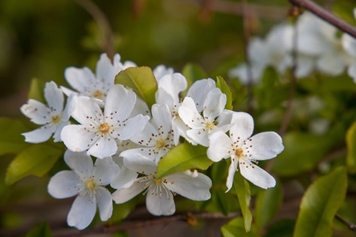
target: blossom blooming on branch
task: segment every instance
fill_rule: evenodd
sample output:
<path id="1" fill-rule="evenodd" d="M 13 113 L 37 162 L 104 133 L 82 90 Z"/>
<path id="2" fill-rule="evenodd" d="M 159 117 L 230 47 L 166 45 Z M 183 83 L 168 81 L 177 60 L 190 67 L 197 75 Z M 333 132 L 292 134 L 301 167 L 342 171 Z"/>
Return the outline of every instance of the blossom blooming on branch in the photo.
<path id="1" fill-rule="evenodd" d="M 113 209 L 111 193 L 105 188 L 118 174 L 120 170 L 118 166 L 113 162 L 112 158 L 97 159 L 94 166 L 91 157 L 82 152 L 77 154 L 68 150 L 65 154 L 64 159 L 66 163 L 72 170 L 61 171 L 52 177 L 48 185 L 48 192 L 55 198 L 61 199 L 71 197 L 77 195 L 67 216 L 67 222 L 69 226 L 73 226 L 81 230 L 87 227 L 92 221 L 96 212 L 96 208 L 98 205 L 101 220 L 106 221 L 111 217 Z"/>
<path id="2" fill-rule="evenodd" d="M 44 125 L 37 129 L 30 132 L 23 133 L 22 135 L 25 136 L 25 141 L 32 143 L 40 143 L 48 140 L 53 133 L 54 141 L 57 142 L 61 141 L 60 135 L 63 127 L 70 124 L 69 119 L 71 114 L 74 109 L 73 101 L 73 97 L 69 97 L 67 103 L 66 107 L 63 109 L 64 98 L 63 93 L 57 86 L 55 82 L 49 82 L 45 84 L 44 95 L 49 107 L 38 101 L 30 99 L 27 104 L 21 106 L 21 112 L 26 116 L 31 119 L 32 122 L 39 125 Z"/>
<path id="3" fill-rule="evenodd" d="M 131 199 L 143 191 L 146 196 L 146 206 L 149 212 L 154 215 L 172 215 L 175 211 L 175 206 L 173 197 L 175 193 L 179 194 L 191 200 L 201 201 L 210 199 L 211 195 L 209 191 L 212 185 L 210 178 L 205 175 L 200 173 L 187 171 L 188 172 L 180 172 L 160 178 L 156 178 L 156 165 L 152 160 L 139 154 L 134 154 L 124 158 L 124 163 L 128 168 L 144 175 L 144 176 L 137 178 L 130 187 L 118 190 L 113 193 L 113 200 L 118 204 L 123 203 Z"/>
<path id="4" fill-rule="evenodd" d="M 116 153 L 117 149 L 116 139 L 122 140 L 126 140 L 141 132 L 150 117 L 146 116 L 138 115 L 132 118 L 128 118 L 134 106 L 136 99 L 136 95 L 133 91 L 126 89 L 121 85 L 114 85 L 109 91 L 107 97 L 103 114 L 99 105 L 95 103 L 86 97 L 78 97 L 76 108 L 72 114 L 72 117 L 77 120 L 80 124 L 69 125 L 63 128 L 61 136 L 64 143 L 71 151 L 78 152 L 88 150 L 88 154 L 101 158 L 112 156 Z"/>
<path id="5" fill-rule="evenodd" d="M 208 158 L 215 162 L 217 162 L 224 158 L 231 158 L 231 164 L 229 168 L 228 176 L 226 184 L 229 191 L 231 189 L 235 172 L 239 168 L 242 176 L 257 186 L 265 189 L 274 187 L 276 183 L 275 179 L 269 174 L 255 164 L 259 160 L 266 160 L 276 157 L 284 148 L 281 137 L 276 132 L 265 132 L 257 134 L 251 137 L 254 125 L 253 119 L 249 114 L 242 112 L 236 112 L 233 116 L 232 122 L 233 124 L 229 131 L 229 136 L 220 130 L 209 137 L 209 147 L 207 151 Z"/>

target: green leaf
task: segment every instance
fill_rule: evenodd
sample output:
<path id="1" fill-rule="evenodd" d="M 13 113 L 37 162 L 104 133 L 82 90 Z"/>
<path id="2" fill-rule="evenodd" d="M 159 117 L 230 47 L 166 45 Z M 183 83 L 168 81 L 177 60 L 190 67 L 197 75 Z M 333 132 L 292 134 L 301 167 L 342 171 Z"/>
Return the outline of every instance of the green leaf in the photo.
<path id="1" fill-rule="evenodd" d="M 310 185 L 302 199 L 300 209 L 294 233 L 294 237 L 313 236 L 318 237 L 320 236 L 327 237 L 332 235 L 332 222 L 335 215 L 340 206 L 344 201 L 347 189 L 347 178 L 346 169 L 343 167 L 339 167 L 331 173 L 320 178 Z"/>
<path id="2" fill-rule="evenodd" d="M 29 99 L 32 99 L 36 100 L 45 104 L 46 102 L 44 96 L 44 92 L 45 84 L 44 82 L 40 80 L 35 78 L 31 82 L 30 88 L 28 96 Z"/>
<path id="3" fill-rule="evenodd" d="M 57 146 L 45 143 L 41 144 L 37 144 L 29 146 L 16 156 L 14 160 L 10 164 L 7 170 L 5 181 L 8 186 L 23 178 L 29 175 L 34 175 L 38 177 L 41 177 L 49 171 L 60 157 L 63 155 L 63 150 Z"/>
<path id="4" fill-rule="evenodd" d="M 252 219 L 252 215 L 250 210 L 249 209 L 251 197 L 250 187 L 248 181 L 239 173 L 241 172 L 236 172 L 234 178 L 234 187 L 236 191 L 240 206 L 243 218 L 244 218 L 244 228 L 247 233 L 251 230 Z"/>
<path id="5" fill-rule="evenodd" d="M 273 224 L 266 232 L 264 236 L 265 237 L 277 237 L 275 236 L 282 237 L 292 237 L 295 225 L 295 220 L 289 219 L 283 219 Z"/>
<path id="6" fill-rule="evenodd" d="M 152 71 L 149 67 L 132 67 L 126 69 L 122 71 L 116 76 L 115 81 L 116 84 L 121 84 L 132 88 L 134 92 L 146 102 L 149 108 L 155 103 L 155 93 L 157 90 L 157 84 L 156 80 Z"/>
<path id="7" fill-rule="evenodd" d="M 348 170 L 351 174 L 355 174 L 356 172 L 356 122 L 354 122 L 350 128 L 348 130 L 346 136 L 346 141 L 348 149 L 348 152 L 346 160 Z"/>
<path id="8" fill-rule="evenodd" d="M 222 235 L 225 237 L 256 237 L 258 236 L 251 232 L 249 232 L 247 233 L 244 228 L 244 220 L 242 217 L 239 217 L 232 219 L 229 223 L 221 227 Z"/>
<path id="9" fill-rule="evenodd" d="M 17 154 L 24 149 L 30 145 L 23 140 L 25 140 L 21 133 L 28 131 L 28 129 L 24 124 L 17 120 L 8 118 L 0 118 L 0 155 L 9 154 Z"/>
<path id="10" fill-rule="evenodd" d="M 258 228 L 262 228 L 268 224 L 277 213 L 282 203 L 283 199 L 283 191 L 281 186 L 278 181 L 276 187 L 259 192 L 256 199 L 255 210 L 255 220 L 258 227 Z"/>
<path id="11" fill-rule="evenodd" d="M 159 161 L 157 169 L 157 178 L 163 177 L 173 173 L 185 171 L 189 169 L 197 169 L 206 170 L 213 162 L 209 159 L 208 159 L 206 154 L 207 148 L 199 145 L 198 146 L 194 146 L 189 143 L 182 143 L 168 152 L 163 158 Z"/>
<path id="12" fill-rule="evenodd" d="M 113 213 L 110 219 L 108 220 L 111 222 L 118 222 L 124 219 L 135 209 L 137 202 L 137 200 L 141 197 L 136 197 L 122 204 L 118 204 L 114 205 L 113 209 Z"/>
<path id="13" fill-rule="evenodd" d="M 222 92 L 223 93 L 227 96 L 227 100 L 225 108 L 229 110 L 233 110 L 232 100 L 232 96 L 231 91 L 228 85 L 225 81 L 221 76 L 217 76 L 217 81 L 216 85 Z"/>
<path id="14" fill-rule="evenodd" d="M 53 236 L 51 232 L 51 230 L 48 224 L 46 223 L 41 223 L 39 224 L 38 224 L 27 232 L 25 236 L 26 237 L 51 237 Z"/>

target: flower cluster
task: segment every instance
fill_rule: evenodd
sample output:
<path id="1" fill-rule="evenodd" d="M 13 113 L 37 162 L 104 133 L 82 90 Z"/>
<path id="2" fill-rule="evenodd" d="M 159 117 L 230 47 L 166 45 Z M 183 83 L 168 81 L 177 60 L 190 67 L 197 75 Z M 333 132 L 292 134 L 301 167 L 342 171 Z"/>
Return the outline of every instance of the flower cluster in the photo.
<path id="1" fill-rule="evenodd" d="M 89 68 L 67 68 L 65 72 L 66 79 L 71 88 L 59 87 L 53 82 L 46 83 L 44 92 L 47 105 L 31 99 L 20 110 L 35 123 L 43 126 L 33 131 L 24 133 L 27 142 L 36 143 L 47 141 L 52 135 L 55 142 L 63 142 L 67 149 L 64 155 L 64 160 L 71 170 L 61 171 L 52 177 L 48 185 L 48 191 L 54 198 L 64 198 L 76 196 L 67 218 L 68 225 L 83 229 L 91 223 L 98 207 L 101 220 L 106 221 L 111 217 L 113 210 L 113 201 L 118 204 L 126 202 L 142 192 L 146 195 L 146 205 L 149 212 L 154 215 L 172 215 L 175 211 L 174 195 L 178 194 L 189 199 L 200 201 L 207 200 L 211 197 L 210 190 L 212 182 L 208 176 L 194 169 L 175 173 L 160 178 L 157 174 L 157 168 L 161 159 L 171 150 L 184 141 L 192 144 L 207 147 L 207 157 L 216 163 L 223 158 L 232 158 L 226 185 L 229 191 L 232 185 L 234 175 L 238 167 L 243 176 L 256 185 L 264 189 L 276 186 L 274 178 L 256 165 L 258 160 L 272 159 L 284 149 L 281 138 L 276 132 L 266 132 L 252 136 L 254 124 L 250 114 L 224 109 L 228 98 L 216 85 L 215 81 L 209 78 L 196 81 L 187 89 L 188 81 L 183 75 L 161 65 L 152 70 L 157 84 L 154 103 L 150 109 L 142 98 L 138 97 L 133 89 L 115 83 L 115 76 L 126 68 L 137 66 L 132 62 L 121 63 L 119 55 L 115 55 L 112 63 L 106 54 L 102 54 L 97 64 L 96 75 Z M 108 184 L 115 190 L 112 194 L 107 188 Z M 181 98 L 181 93 L 186 90 L 187 97 Z M 64 107 L 64 95 L 68 96 Z"/>
<path id="2" fill-rule="evenodd" d="M 254 83 L 258 83 L 262 78 L 265 68 L 269 66 L 274 67 L 279 74 L 285 73 L 285 71 L 293 66 L 293 59 L 292 54 L 296 54 L 296 69 L 295 74 L 297 78 L 306 78 L 314 69 L 330 76 L 337 76 L 343 74 L 346 68 L 349 76 L 356 82 L 356 40 L 346 33 L 338 34 L 338 29 L 323 20 L 308 12 L 304 12 L 298 19 L 294 25 L 287 23 L 283 23 L 276 26 L 268 33 L 265 39 L 255 37 L 250 40 L 248 47 L 248 56 L 250 63 L 250 67 L 243 63 L 234 68 L 230 69 L 229 74 L 231 78 L 239 78 L 242 84 L 247 84 L 250 79 Z M 354 13 L 356 19 L 356 7 Z"/>

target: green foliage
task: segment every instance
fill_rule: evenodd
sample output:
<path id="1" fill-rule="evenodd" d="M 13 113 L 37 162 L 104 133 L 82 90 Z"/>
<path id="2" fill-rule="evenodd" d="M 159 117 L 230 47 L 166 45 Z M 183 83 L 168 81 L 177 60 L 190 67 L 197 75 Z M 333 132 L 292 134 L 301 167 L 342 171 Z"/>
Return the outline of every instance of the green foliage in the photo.
<path id="1" fill-rule="evenodd" d="M 145 101 L 150 108 L 155 102 L 155 93 L 157 90 L 157 84 L 154 76 L 152 70 L 148 67 L 132 67 L 122 71 L 116 76 L 115 81 L 116 84 L 121 84 L 132 88 L 135 93 Z"/>
<path id="2" fill-rule="evenodd" d="M 227 98 L 227 100 L 226 104 L 225 109 L 231 110 L 233 109 L 232 100 L 232 96 L 230 88 L 223 78 L 219 76 L 218 75 L 216 85 L 222 92 L 222 93 L 226 94 Z"/>
<path id="3" fill-rule="evenodd" d="M 135 198 L 123 204 L 117 204 L 113 206 L 113 214 L 110 219 L 109 221 L 112 222 L 119 222 L 126 218 L 136 206 L 137 200 L 139 198 Z"/>
<path id="4" fill-rule="evenodd" d="M 277 213 L 282 203 L 283 199 L 283 192 L 282 188 L 281 183 L 277 181 L 277 185 L 273 188 L 261 191 L 257 194 L 257 196 L 255 206 L 255 221 L 258 228 L 262 228 L 268 224 L 273 218 Z"/>
<path id="5" fill-rule="evenodd" d="M 275 223 L 270 227 L 268 229 L 264 236 L 265 237 L 277 237 L 275 236 L 282 237 L 291 237 L 293 236 L 293 232 L 295 225 L 295 220 L 289 219 L 283 219 Z"/>
<path id="6" fill-rule="evenodd" d="M 8 118 L 0 118 L 0 155 L 9 154 L 17 154 L 24 149 L 30 145 L 24 141 L 24 137 L 20 134 L 27 131 L 28 129 L 24 124 L 17 120 Z"/>
<path id="7" fill-rule="evenodd" d="M 189 169 L 197 169 L 206 170 L 213 162 L 207 158 L 206 153 L 207 148 L 199 145 L 198 146 L 194 146 L 187 142 L 179 145 L 171 150 L 159 161 L 157 169 L 157 178 L 163 177 L 173 173 L 185 171 Z"/>
<path id="8" fill-rule="evenodd" d="M 41 144 L 30 145 L 18 154 L 15 158 L 10 164 L 7 170 L 5 180 L 6 184 L 10 185 L 23 178 L 29 175 L 34 175 L 38 177 L 41 177 L 49 171 L 54 165 L 58 159 L 62 156 L 63 152 L 63 148 L 60 146 L 45 143 Z"/>
<path id="9" fill-rule="evenodd" d="M 250 187 L 248 182 L 245 178 L 244 179 L 240 173 L 241 172 L 236 172 L 234 178 L 234 187 L 236 191 L 240 206 L 244 222 L 244 228 L 247 233 L 251 230 L 252 220 L 252 214 L 249 208 L 250 205 L 251 195 Z"/>
<path id="10" fill-rule="evenodd" d="M 353 174 L 355 174 L 356 172 L 356 122 L 354 122 L 347 132 L 346 136 L 346 140 L 348 148 L 348 150 L 347 159 L 346 159 L 348 171 Z"/>
<path id="11" fill-rule="evenodd" d="M 228 223 L 229 224 L 223 226 L 221 229 L 222 233 L 224 237 L 256 237 L 259 235 L 257 235 L 252 232 L 246 232 L 244 226 L 244 218 L 240 217 L 238 217 L 233 219 Z"/>
<path id="12" fill-rule="evenodd" d="M 38 224 L 27 232 L 25 236 L 26 237 L 51 237 L 53 236 L 51 232 L 51 230 L 48 224 L 46 223 L 40 223 Z"/>
<path id="13" fill-rule="evenodd" d="M 29 99 L 33 99 L 43 103 L 45 103 L 44 92 L 45 83 L 44 82 L 36 78 L 31 81 L 31 84 L 28 96 Z"/>
<path id="14" fill-rule="evenodd" d="M 300 207 L 300 211 L 295 228 L 294 237 L 313 236 L 317 237 L 321 236 L 326 237 L 332 235 L 332 221 L 337 211 L 345 198 L 347 187 L 347 182 L 346 169 L 343 167 L 338 167 L 331 173 L 320 178 L 312 184 L 310 186 L 303 197 Z"/>
<path id="15" fill-rule="evenodd" d="M 190 63 L 189 63 L 185 65 L 182 70 L 182 74 L 184 75 L 188 82 L 188 88 L 190 87 L 193 82 L 200 79 L 207 78 L 207 75 L 205 71 L 198 65 Z M 184 95 L 185 97 L 185 94 Z"/>

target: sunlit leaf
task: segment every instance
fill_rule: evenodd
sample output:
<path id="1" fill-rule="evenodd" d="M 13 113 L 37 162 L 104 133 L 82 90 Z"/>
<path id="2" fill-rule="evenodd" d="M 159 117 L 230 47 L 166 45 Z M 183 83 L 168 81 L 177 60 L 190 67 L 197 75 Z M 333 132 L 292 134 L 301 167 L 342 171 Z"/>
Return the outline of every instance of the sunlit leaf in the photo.
<path id="1" fill-rule="evenodd" d="M 44 82 L 36 78 L 31 81 L 31 84 L 28 96 L 29 99 L 33 99 L 43 103 L 47 103 L 46 102 L 44 98 L 44 90 L 45 84 Z"/>
<path id="2" fill-rule="evenodd" d="M 347 188 L 347 180 L 346 169 L 343 167 L 338 167 L 331 173 L 320 178 L 310 185 L 302 199 L 300 210 L 295 228 L 294 237 L 309 237 L 313 236 L 318 237 L 320 236 L 327 237 L 332 235 L 332 221 L 337 211 L 344 200 Z"/>
<path id="3" fill-rule="evenodd" d="M 38 224 L 34 227 L 29 230 L 26 234 L 25 237 L 51 237 L 53 236 L 51 232 L 51 230 L 48 224 L 46 223 L 42 223 Z"/>
<path id="4" fill-rule="evenodd" d="M 277 184 L 274 188 L 264 190 L 258 193 L 255 205 L 255 219 L 256 223 L 259 228 L 262 228 L 268 224 L 277 213 L 282 203 L 283 199 L 283 191 L 280 183 L 278 181 Z"/>
<path id="5" fill-rule="evenodd" d="M 206 170 L 213 162 L 209 159 L 208 159 L 206 154 L 207 148 L 202 146 L 194 146 L 188 143 L 182 143 L 170 151 L 159 161 L 157 169 L 157 178 L 163 177 L 173 173 L 185 171 L 189 169 L 197 169 Z"/>
<path id="6" fill-rule="evenodd" d="M 150 108 L 155 102 L 155 93 L 157 90 L 157 83 L 153 74 L 152 70 L 148 67 L 132 67 L 126 69 L 122 71 L 116 76 L 115 81 L 116 84 L 121 84 L 132 88 L 135 93 L 145 101 Z"/>
<path id="7" fill-rule="evenodd" d="M 24 124 L 17 120 L 8 118 L 0 118 L 0 155 L 7 154 L 16 154 L 18 153 L 28 146 L 30 145 L 24 141 L 24 137 L 20 134 L 27 131 L 28 131 L 28 129 Z"/>
<path id="8" fill-rule="evenodd" d="M 6 184 L 10 185 L 23 178 L 29 175 L 34 175 L 38 177 L 42 177 L 45 174 L 51 169 L 58 159 L 63 154 L 63 150 L 57 146 L 51 145 L 47 143 L 37 144 L 31 145 L 18 154 L 15 158 L 10 164 L 8 168 L 6 173 L 5 180 Z"/>
<path id="9" fill-rule="evenodd" d="M 233 109 L 232 100 L 232 96 L 231 91 L 228 85 L 225 81 L 221 76 L 218 76 L 217 79 L 216 85 L 222 92 L 223 93 L 227 96 L 227 100 L 225 108 L 229 110 L 231 110 Z"/>
<path id="10" fill-rule="evenodd" d="M 356 173 L 356 122 L 354 122 L 347 132 L 346 137 L 346 141 L 348 149 L 347 159 L 346 159 L 348 170 L 349 172 L 353 174 Z"/>
<path id="11" fill-rule="evenodd" d="M 244 228 L 244 220 L 242 217 L 239 217 L 232 219 L 229 223 L 223 226 L 222 226 L 221 230 L 224 237 L 257 237 L 257 235 L 252 232 L 246 232 Z"/>
<path id="12" fill-rule="evenodd" d="M 252 220 L 252 215 L 250 209 L 249 209 L 251 197 L 250 187 L 248 181 L 239 173 L 241 172 L 236 172 L 234 178 L 234 187 L 236 191 L 240 206 L 243 218 L 244 218 L 244 228 L 247 233 L 251 230 Z"/>

